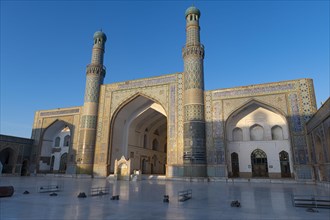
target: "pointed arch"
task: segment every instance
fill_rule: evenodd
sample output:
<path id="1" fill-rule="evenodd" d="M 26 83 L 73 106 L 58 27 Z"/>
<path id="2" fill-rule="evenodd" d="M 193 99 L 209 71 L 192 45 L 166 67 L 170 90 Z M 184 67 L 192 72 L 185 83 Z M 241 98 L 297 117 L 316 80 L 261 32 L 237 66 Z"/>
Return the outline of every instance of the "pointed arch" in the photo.
<path id="1" fill-rule="evenodd" d="M 6 147 L 0 151 L 0 161 L 3 167 L 2 168 L 2 173 L 6 173 L 10 174 L 15 172 L 16 163 L 17 159 L 18 153 L 14 148 L 10 147 Z"/>
<path id="2" fill-rule="evenodd" d="M 233 134 L 233 141 L 243 141 L 243 132 L 241 128 L 236 127 L 235 129 L 234 127 Z"/>
<path id="3" fill-rule="evenodd" d="M 250 130 L 250 140 L 253 141 L 260 141 L 265 139 L 264 136 L 264 129 L 261 125 L 257 124 L 253 124 L 255 125 L 251 126 L 249 130 Z"/>
<path id="4" fill-rule="evenodd" d="M 267 157 L 266 153 L 263 150 L 259 149 L 255 149 L 251 154 L 252 175 L 254 177 L 268 177 L 268 166 Z"/>
<path id="5" fill-rule="evenodd" d="M 157 152 L 157 154 L 167 154 L 158 148 L 168 141 L 164 138 L 167 134 L 167 125 L 168 123 L 165 108 L 154 100 L 140 93 L 136 93 L 136 94 L 127 99 L 117 107 L 111 118 L 109 133 L 109 148 L 107 158 L 108 163 L 110 166 L 110 173 L 114 172 L 114 161 L 122 156 L 128 157 L 128 154 L 133 153 L 137 150 L 142 151 L 138 154 L 133 154 L 139 157 L 144 156 L 148 158 L 152 157 L 151 152 Z M 155 166 L 155 172 L 162 172 L 158 170 L 159 166 Z M 157 138 L 158 144 L 155 145 L 154 138 Z M 140 164 L 138 167 L 133 167 L 133 169 L 140 169 Z M 164 155 L 161 156 L 157 155 L 158 158 L 163 158 Z M 148 164 L 147 168 L 150 173 L 150 167 Z M 140 149 L 148 149 L 148 151 L 142 150 Z M 148 162 L 147 159 L 144 163 Z M 156 130 L 158 131 L 155 135 Z M 137 166 L 137 164 L 133 165 Z"/>
<path id="6" fill-rule="evenodd" d="M 281 126 L 277 125 L 276 125 L 271 128 L 272 140 L 281 140 L 285 139 L 283 137 L 283 130 Z"/>
<path id="7" fill-rule="evenodd" d="M 230 112 L 227 118 L 226 123 L 232 118 L 239 114 L 242 110 L 246 109 L 250 106 L 254 105 L 262 107 L 268 110 L 278 114 L 278 115 L 282 115 L 280 116 L 287 121 L 287 114 L 278 108 L 267 103 L 265 103 L 255 99 L 250 99 L 234 110 Z"/>
<path id="8" fill-rule="evenodd" d="M 60 145 L 61 138 L 60 137 L 56 137 L 55 140 L 54 148 L 55 147 L 59 147 Z"/>
<path id="9" fill-rule="evenodd" d="M 291 177 L 290 165 L 289 156 L 288 152 L 287 152 L 283 150 L 279 154 L 280 165 L 281 171 L 281 177 Z"/>
<path id="10" fill-rule="evenodd" d="M 58 141 L 57 137 L 61 136 L 62 141 L 64 139 L 63 135 L 69 133 L 71 139 L 74 133 L 74 126 L 66 120 L 56 119 L 51 123 L 43 130 L 39 144 L 39 151 L 38 158 L 37 171 L 49 172 L 53 169 L 57 171 L 60 160 L 59 156 L 55 156 L 55 160 L 52 165 L 52 157 L 54 153 L 52 148 L 55 146 L 60 147 L 60 152 L 65 153 L 63 152 L 69 153 L 72 149 L 67 147 L 65 151 L 62 151 L 62 144 L 54 143 Z"/>

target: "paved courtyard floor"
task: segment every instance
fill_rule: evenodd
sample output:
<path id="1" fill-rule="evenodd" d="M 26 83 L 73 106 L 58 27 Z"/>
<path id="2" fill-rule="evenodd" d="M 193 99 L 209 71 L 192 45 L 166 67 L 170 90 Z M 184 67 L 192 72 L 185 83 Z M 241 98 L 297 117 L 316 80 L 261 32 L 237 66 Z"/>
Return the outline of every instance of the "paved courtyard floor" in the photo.
<path id="1" fill-rule="evenodd" d="M 308 184 L 276 183 L 242 183 L 208 182 L 164 181 L 150 181 L 146 180 L 134 182 L 118 181 L 110 181 L 106 179 L 51 177 L 0 177 L 0 186 L 13 185 L 16 193 L 11 197 L 0 198 L 0 220 L 16 219 L 106 219 L 203 219 L 283 219 L 287 220 L 296 219 L 330 219 L 330 209 L 318 209 L 318 212 L 307 212 L 305 208 L 292 207 L 291 194 L 304 194 L 329 195 L 330 191 L 327 187 Z M 57 192 L 58 196 L 51 196 L 47 193 L 38 193 L 38 186 L 57 184 L 63 187 L 63 191 Z M 90 197 L 89 193 L 91 187 L 109 187 L 110 191 L 109 195 Z M 192 189 L 192 199 L 182 202 L 178 202 L 178 191 Z M 239 200 L 241 204 L 239 208 L 229 206 L 232 200 Z M 76 198 L 81 191 L 87 193 L 87 198 Z M 169 203 L 163 203 L 163 195 L 169 195 Z M 116 194 L 120 196 L 119 200 L 110 200 L 111 196 Z M 22 194 L 27 190 L 31 194 Z"/>

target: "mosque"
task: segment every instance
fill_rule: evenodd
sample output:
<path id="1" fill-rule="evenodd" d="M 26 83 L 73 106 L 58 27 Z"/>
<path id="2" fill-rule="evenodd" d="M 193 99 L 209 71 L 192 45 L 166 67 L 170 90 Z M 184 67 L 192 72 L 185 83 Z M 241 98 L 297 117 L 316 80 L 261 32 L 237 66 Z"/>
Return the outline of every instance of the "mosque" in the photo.
<path id="1" fill-rule="evenodd" d="M 138 171 L 143 174 L 166 176 L 168 178 L 192 177 L 225 178 L 231 177 L 250 178 L 280 178 L 313 179 L 316 173 L 325 180 L 329 178 L 330 168 L 329 164 L 330 156 L 330 120 L 329 113 L 319 139 L 319 154 L 310 148 L 316 138 L 308 139 L 307 123 L 317 111 L 312 79 L 302 79 L 206 91 L 204 87 L 204 47 L 200 40 L 200 31 L 199 20 L 201 16 L 200 10 L 193 6 L 185 11 L 186 29 L 186 42 L 182 52 L 184 67 L 183 72 L 110 84 L 102 84 L 107 71 L 103 63 L 107 38 L 104 32 L 98 31 L 94 34 L 91 62 L 86 68 L 86 84 L 83 106 L 37 111 L 34 117 L 32 136 L 33 143 L 26 164 L 28 172 L 43 173 L 85 174 L 104 177 L 111 175 L 128 176 Z M 323 165 L 313 167 L 312 162 L 317 160 L 318 154 L 322 155 Z"/>

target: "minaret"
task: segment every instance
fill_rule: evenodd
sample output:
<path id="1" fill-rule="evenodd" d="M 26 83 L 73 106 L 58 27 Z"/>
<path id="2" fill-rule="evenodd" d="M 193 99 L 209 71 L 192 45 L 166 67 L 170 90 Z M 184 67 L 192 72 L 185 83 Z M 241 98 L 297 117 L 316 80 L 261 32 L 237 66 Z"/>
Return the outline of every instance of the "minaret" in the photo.
<path id="1" fill-rule="evenodd" d="M 93 168 L 94 151 L 95 149 L 96 133 L 97 119 L 99 99 L 100 87 L 103 83 L 106 72 L 103 62 L 105 43 L 107 39 L 106 35 L 101 31 L 97 31 L 94 35 L 94 42 L 92 51 L 92 55 L 91 64 L 88 65 L 86 71 L 86 82 L 83 112 L 81 119 L 80 126 L 79 149 L 78 156 L 79 158 L 77 162 L 78 169 L 77 173 L 92 174 Z"/>
<path id="2" fill-rule="evenodd" d="M 182 52 L 184 63 L 184 155 L 183 155 L 185 171 L 184 170 L 186 176 L 190 176 L 201 177 L 206 176 L 206 150 L 205 129 L 204 106 L 204 74 L 203 69 L 204 47 L 200 42 L 200 28 L 199 26 L 200 10 L 193 6 L 187 9 L 185 13 L 186 23 L 186 44 Z"/>

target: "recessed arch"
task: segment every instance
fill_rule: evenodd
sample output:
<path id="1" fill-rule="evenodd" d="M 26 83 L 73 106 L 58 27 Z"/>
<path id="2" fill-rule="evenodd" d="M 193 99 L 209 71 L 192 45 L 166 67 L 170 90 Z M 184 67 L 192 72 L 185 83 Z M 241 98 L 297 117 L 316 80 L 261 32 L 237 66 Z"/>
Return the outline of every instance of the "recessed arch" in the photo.
<path id="1" fill-rule="evenodd" d="M 276 107 L 271 105 L 267 103 L 262 102 L 258 100 L 252 99 L 251 99 L 244 103 L 240 106 L 229 113 L 226 122 L 226 127 L 228 122 L 229 121 L 237 115 L 242 111 L 250 106 L 257 106 L 262 107 L 279 115 L 286 121 L 287 121 L 287 114 L 281 110 Z"/>
<path id="2" fill-rule="evenodd" d="M 66 136 L 70 136 L 72 139 L 74 126 L 70 123 L 64 120 L 57 119 L 47 127 L 43 132 L 41 136 L 41 140 L 39 145 L 39 149 L 38 172 L 58 172 L 60 171 L 61 155 L 65 153 L 69 154 L 72 147 L 70 141 L 68 146 L 64 147 L 65 143 L 64 141 Z M 62 173 L 66 171 L 61 171 Z"/>
<path id="3" fill-rule="evenodd" d="M 236 127 L 235 129 L 234 127 L 233 134 L 233 141 L 243 141 L 243 132 L 241 128 Z"/>
<path id="4" fill-rule="evenodd" d="M 117 108 L 112 117 L 110 124 L 109 146 L 108 163 L 110 168 L 109 173 L 114 172 L 114 161 L 122 157 L 123 156 L 127 158 L 131 155 L 133 155 L 131 168 L 138 170 L 143 168 L 145 173 L 165 174 L 165 171 L 156 169 L 159 167 L 163 167 L 163 160 L 166 156 L 166 153 L 163 148 L 167 141 L 167 115 L 165 110 L 162 105 L 147 97 L 138 93 L 125 101 Z M 153 160 L 149 159 L 154 155 L 150 155 L 156 153 L 157 163 Z M 158 143 L 155 148 L 155 138 Z M 143 156 L 144 160 L 141 159 Z"/>
<path id="5" fill-rule="evenodd" d="M 231 153 L 231 163 L 232 173 L 232 177 L 239 177 L 239 156 L 236 152 L 232 152 L 234 153 Z"/>
<path id="6" fill-rule="evenodd" d="M 9 147 L 7 147 L 0 151 L 0 161 L 2 165 L 2 173 L 6 173 L 10 174 L 15 172 L 15 169 L 17 157 L 17 153 L 13 148 Z"/>
<path id="7" fill-rule="evenodd" d="M 267 157 L 266 153 L 263 150 L 259 149 L 255 149 L 251 154 L 252 175 L 254 177 L 268 177 L 268 164 Z"/>
<path id="8" fill-rule="evenodd" d="M 285 139 L 283 137 L 283 130 L 281 126 L 277 125 L 276 125 L 271 128 L 272 140 L 281 140 Z"/>
<path id="9" fill-rule="evenodd" d="M 250 140 L 253 141 L 259 141 L 264 140 L 264 129 L 261 125 L 257 124 L 253 124 L 255 125 L 251 126 L 249 130 L 250 130 Z"/>
<path id="10" fill-rule="evenodd" d="M 288 152 L 287 152 L 283 150 L 279 153 L 279 157 L 281 170 L 281 177 L 291 177 L 290 165 L 289 156 Z"/>

